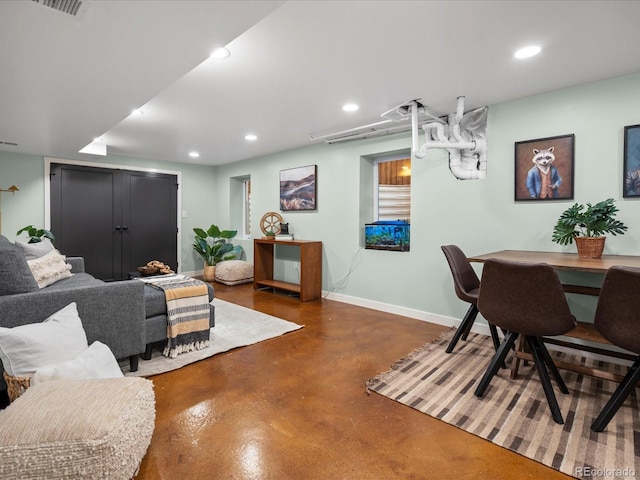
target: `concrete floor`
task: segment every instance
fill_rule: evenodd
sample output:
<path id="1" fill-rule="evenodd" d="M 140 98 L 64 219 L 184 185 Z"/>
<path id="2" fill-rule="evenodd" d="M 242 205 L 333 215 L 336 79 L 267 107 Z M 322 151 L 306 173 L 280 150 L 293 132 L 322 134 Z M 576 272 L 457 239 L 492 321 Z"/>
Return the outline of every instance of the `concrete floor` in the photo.
<path id="1" fill-rule="evenodd" d="M 156 427 L 149 450 L 141 465 L 137 480 L 180 479 L 341 479 L 345 480 L 390 479 L 552 479 L 569 477 L 377 394 L 367 394 L 364 381 L 383 371 L 404 355 L 439 336 L 446 328 L 425 322 L 328 300 L 301 303 L 294 298 L 253 290 L 252 284 L 230 287 L 215 283 L 218 298 L 305 325 L 301 330 L 254 345 L 218 355 L 175 371 L 153 377 L 157 404 Z"/>

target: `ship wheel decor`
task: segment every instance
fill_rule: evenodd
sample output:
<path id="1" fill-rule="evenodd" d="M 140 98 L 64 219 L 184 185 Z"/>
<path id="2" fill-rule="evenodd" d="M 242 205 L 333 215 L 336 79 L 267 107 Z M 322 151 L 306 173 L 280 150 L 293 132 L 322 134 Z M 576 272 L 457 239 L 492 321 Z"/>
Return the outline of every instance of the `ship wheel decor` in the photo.
<path id="1" fill-rule="evenodd" d="M 265 236 L 270 237 L 277 235 L 281 232 L 281 228 L 280 224 L 284 223 L 284 219 L 279 213 L 275 212 L 268 212 L 261 217 L 260 226 L 261 230 Z"/>

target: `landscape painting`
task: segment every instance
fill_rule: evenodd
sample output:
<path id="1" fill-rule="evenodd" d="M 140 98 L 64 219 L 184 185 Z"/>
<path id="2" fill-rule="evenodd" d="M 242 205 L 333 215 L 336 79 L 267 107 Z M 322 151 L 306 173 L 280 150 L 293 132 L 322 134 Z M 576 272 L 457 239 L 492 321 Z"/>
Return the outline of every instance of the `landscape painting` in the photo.
<path id="1" fill-rule="evenodd" d="M 301 167 L 290 169 L 280 171 L 280 209 L 283 211 L 295 211 L 316 210 L 316 177 L 317 165 L 311 165 L 309 166 Z"/>

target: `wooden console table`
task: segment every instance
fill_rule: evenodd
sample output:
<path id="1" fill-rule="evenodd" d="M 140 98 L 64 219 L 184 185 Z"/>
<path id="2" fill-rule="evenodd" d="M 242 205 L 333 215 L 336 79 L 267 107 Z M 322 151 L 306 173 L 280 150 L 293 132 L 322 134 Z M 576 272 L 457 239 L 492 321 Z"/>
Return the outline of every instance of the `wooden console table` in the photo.
<path id="1" fill-rule="evenodd" d="M 504 250 L 470 257 L 468 261 L 483 263 L 490 258 L 512 261 L 528 262 L 532 263 L 543 262 L 552 266 L 557 270 L 564 270 L 603 274 L 612 266 L 626 266 L 640 268 L 640 256 L 604 255 L 599 259 L 593 259 L 579 258 L 577 253 L 566 253 L 531 251 Z M 543 337 L 544 342 L 566 347 L 633 361 L 636 356 L 608 349 L 606 346 L 612 344 L 596 331 L 592 323 L 578 322 L 578 327 L 561 337 Z M 607 371 L 553 360 L 557 367 L 597 377 L 620 382 L 622 377 Z M 511 372 L 511 378 L 515 377 L 518 371 L 520 360 L 533 360 L 532 355 L 524 350 L 519 340 Z M 563 285 L 564 292 L 598 296 L 600 288 L 574 285 Z M 602 348 L 574 342 L 570 339 L 586 340 L 601 345 L 606 348 Z"/>
<path id="2" fill-rule="evenodd" d="M 322 242 L 318 241 L 296 240 L 254 239 L 254 290 L 263 287 L 268 287 L 296 293 L 302 302 L 313 300 L 321 297 L 322 279 Z M 274 279 L 274 258 L 276 245 L 294 246 L 300 248 L 300 283 L 297 284 Z"/>

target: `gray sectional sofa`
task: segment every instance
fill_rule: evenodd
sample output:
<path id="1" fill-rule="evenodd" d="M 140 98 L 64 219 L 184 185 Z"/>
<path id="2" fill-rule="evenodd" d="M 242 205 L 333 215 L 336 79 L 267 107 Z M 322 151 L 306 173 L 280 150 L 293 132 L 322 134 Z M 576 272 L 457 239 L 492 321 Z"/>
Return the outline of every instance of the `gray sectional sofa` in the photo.
<path id="1" fill-rule="evenodd" d="M 76 303 L 89 344 L 97 340 L 107 345 L 117 359 L 129 359 L 131 371 L 137 371 L 139 355 L 145 352 L 149 353 L 152 344 L 166 340 L 167 328 L 166 305 L 162 291 L 138 281 L 127 281 L 105 282 L 85 273 L 83 257 L 67 257 L 66 261 L 71 265 L 73 275 L 39 289 L 31 274 L 23 251 L 0 234 L 0 327 L 11 327 L 40 322 L 72 302 Z M 208 284 L 210 301 L 214 294 L 213 288 Z M 210 324 L 214 325 L 214 311 L 212 305 Z M 4 389 L 4 382 L 0 376 L 0 389 Z"/>

